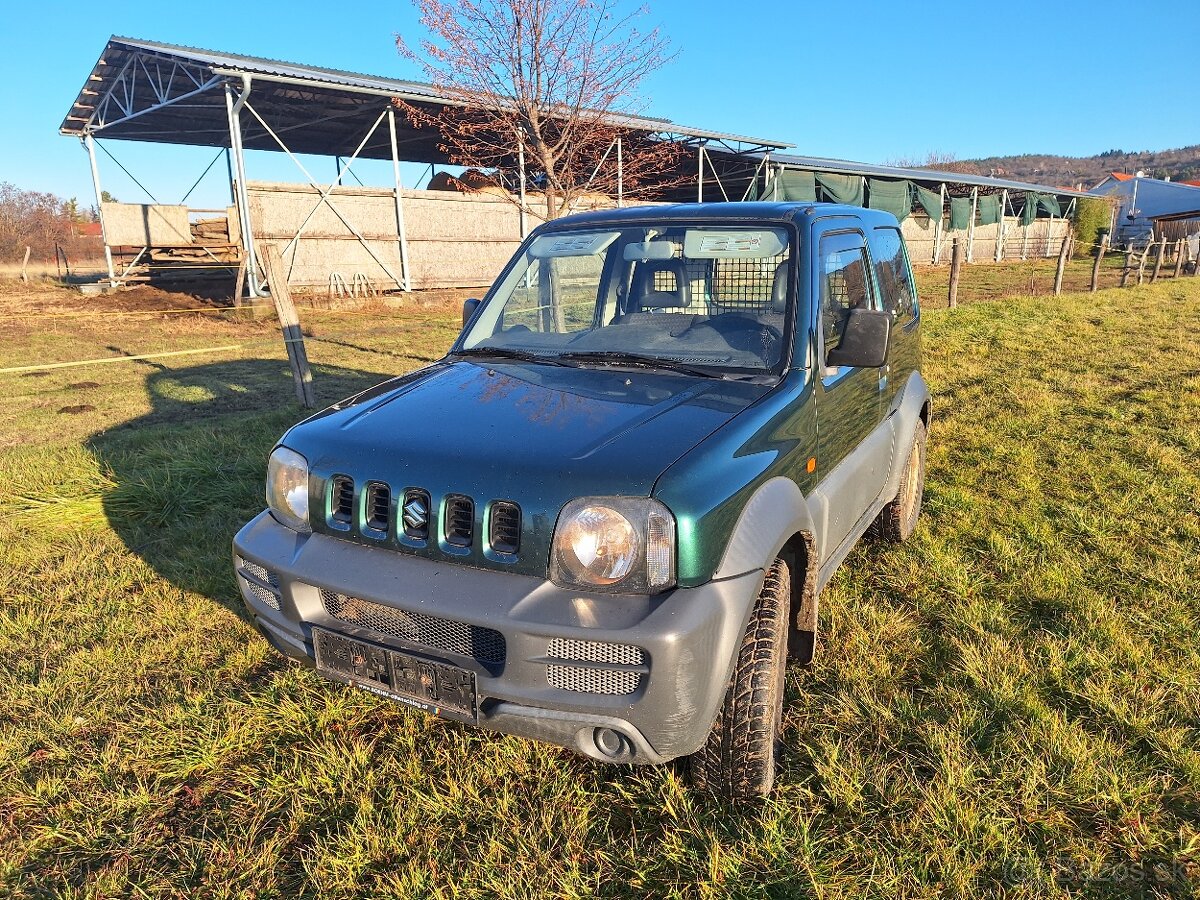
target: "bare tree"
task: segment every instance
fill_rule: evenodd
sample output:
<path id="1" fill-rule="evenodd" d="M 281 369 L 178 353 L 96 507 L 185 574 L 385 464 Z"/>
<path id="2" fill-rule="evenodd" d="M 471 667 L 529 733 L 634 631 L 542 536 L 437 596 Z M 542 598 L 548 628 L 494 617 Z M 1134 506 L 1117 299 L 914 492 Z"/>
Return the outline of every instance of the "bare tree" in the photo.
<path id="1" fill-rule="evenodd" d="M 396 44 L 402 55 L 420 65 L 425 75 L 451 102 L 434 113 L 397 99 L 396 104 L 416 127 L 436 127 L 442 134 L 441 149 L 458 165 L 495 170 L 510 190 L 517 174 L 517 147 L 524 148 L 526 177 L 544 194 L 547 219 L 568 210 L 588 192 L 616 194 L 617 184 L 616 138 L 622 137 L 624 191 L 633 197 L 650 184 L 663 186 L 663 173 L 675 170 L 682 150 L 672 142 L 656 140 L 629 126 L 623 116 L 641 111 L 640 87 L 645 78 L 672 58 L 669 42 L 657 29 L 639 31 L 635 22 L 645 11 L 619 12 L 617 0 L 415 0 L 429 37 L 420 42 L 420 54 L 397 35 Z"/>
<path id="2" fill-rule="evenodd" d="M 919 158 L 906 157 L 890 160 L 884 164 L 896 166 L 924 168 L 951 173 L 978 175 L 983 174 L 979 167 L 973 163 L 959 160 L 953 154 L 936 151 L 932 151 Z"/>
<path id="3" fill-rule="evenodd" d="M 68 204 L 53 194 L 23 190 L 8 182 L 0 182 L 0 259 L 15 260 L 22 256 L 26 246 L 31 247 L 38 258 L 54 253 L 55 244 L 69 239 L 73 233 L 74 218 Z"/>

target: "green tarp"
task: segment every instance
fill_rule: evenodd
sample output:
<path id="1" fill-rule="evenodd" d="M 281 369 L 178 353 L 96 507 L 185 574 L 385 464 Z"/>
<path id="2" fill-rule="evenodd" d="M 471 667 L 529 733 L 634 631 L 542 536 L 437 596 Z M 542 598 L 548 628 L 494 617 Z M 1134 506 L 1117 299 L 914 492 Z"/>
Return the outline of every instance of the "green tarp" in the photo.
<path id="1" fill-rule="evenodd" d="M 1061 207 L 1056 196 L 1031 192 L 1026 195 L 1025 207 L 1021 216 L 1021 225 L 1029 225 L 1036 219 L 1039 208 L 1051 216 L 1058 218 L 1062 217 Z"/>
<path id="2" fill-rule="evenodd" d="M 916 189 L 918 202 L 933 221 L 936 222 L 940 220 L 943 214 L 943 208 L 942 197 L 940 191 L 932 191 L 917 185 Z"/>
<path id="3" fill-rule="evenodd" d="M 979 225 L 989 225 L 998 223 L 1000 220 L 1000 197 L 996 195 L 984 195 L 978 197 Z"/>
<path id="4" fill-rule="evenodd" d="M 863 206 L 863 179 L 859 176 L 851 176 L 826 173 L 816 173 L 816 180 L 822 189 L 822 199 L 832 202 L 856 206 Z"/>
<path id="5" fill-rule="evenodd" d="M 899 220 L 903 221 L 911 212 L 911 187 L 908 181 L 888 181 L 872 178 L 868 182 L 868 203 L 870 208 L 882 210 L 892 213 Z"/>
<path id="6" fill-rule="evenodd" d="M 1036 219 L 1039 203 L 1038 199 L 1039 195 L 1035 193 L 1025 193 L 1025 204 L 1022 211 L 1021 218 L 1021 225 L 1028 226 Z"/>
<path id="7" fill-rule="evenodd" d="M 970 197 L 960 197 L 950 199 L 950 220 L 949 229 L 954 230 L 964 230 L 968 228 L 971 219 L 972 201 Z"/>
<path id="8" fill-rule="evenodd" d="M 788 201 L 816 201 L 816 186 L 813 172 L 786 169 L 781 171 L 773 184 L 767 188 L 764 198 Z"/>

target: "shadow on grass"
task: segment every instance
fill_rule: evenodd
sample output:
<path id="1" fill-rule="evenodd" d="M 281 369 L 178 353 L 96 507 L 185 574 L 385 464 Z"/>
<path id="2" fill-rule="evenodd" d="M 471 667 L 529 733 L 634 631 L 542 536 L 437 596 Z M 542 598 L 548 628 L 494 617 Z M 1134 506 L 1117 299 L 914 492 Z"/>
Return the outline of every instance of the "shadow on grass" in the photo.
<path id="1" fill-rule="evenodd" d="M 254 359 L 175 369 L 147 362 L 146 388 L 153 407 L 149 413 L 92 436 L 87 442 L 115 486 L 103 499 L 107 521 L 126 545 L 164 578 L 184 591 L 202 594 L 242 615 L 230 562 L 230 546 L 235 531 L 262 509 L 267 454 L 284 431 L 307 414 L 295 401 L 290 372 L 285 361 Z M 319 407 L 391 378 L 391 374 L 317 365 L 313 372 Z"/>

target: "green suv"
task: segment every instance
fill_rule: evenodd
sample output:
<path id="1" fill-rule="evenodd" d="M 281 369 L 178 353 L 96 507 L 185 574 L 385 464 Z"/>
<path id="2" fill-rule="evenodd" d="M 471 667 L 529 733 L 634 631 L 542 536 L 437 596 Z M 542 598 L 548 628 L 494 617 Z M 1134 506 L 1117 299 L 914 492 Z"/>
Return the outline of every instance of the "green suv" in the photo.
<path id="1" fill-rule="evenodd" d="M 335 679 L 449 719 L 560 745 L 602 762 L 658 764 L 686 756 L 693 783 L 731 798 L 762 796 L 773 786 L 787 661 L 813 658 L 819 591 L 864 532 L 900 542 L 912 532 L 921 508 L 930 396 L 920 372 L 920 317 L 910 268 L 897 220 L 887 213 L 824 203 L 732 203 L 622 209 L 572 216 L 545 224 L 527 238 L 483 300 L 465 303 L 463 332 L 444 359 L 345 400 L 289 429 L 268 460 L 267 510 L 245 526 L 233 541 L 238 582 L 254 623 L 277 649 Z"/>

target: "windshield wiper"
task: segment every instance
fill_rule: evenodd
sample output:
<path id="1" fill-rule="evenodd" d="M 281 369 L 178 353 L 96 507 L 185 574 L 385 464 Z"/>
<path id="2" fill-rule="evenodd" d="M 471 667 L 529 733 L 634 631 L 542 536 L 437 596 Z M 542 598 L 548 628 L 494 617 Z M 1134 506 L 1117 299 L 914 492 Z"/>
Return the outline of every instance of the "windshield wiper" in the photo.
<path id="1" fill-rule="evenodd" d="M 557 366 L 567 366 L 567 363 L 559 362 L 554 354 L 542 354 L 527 350 L 508 347 L 482 346 L 460 349 L 451 355 L 458 356 L 475 356 L 517 360 Z"/>
<path id="2" fill-rule="evenodd" d="M 629 365 L 643 368 L 662 369 L 700 377 L 713 378 L 725 378 L 727 374 L 694 366 L 666 357 L 620 351 L 569 351 L 559 354 L 559 359 L 576 362 L 592 362 L 611 365 Z"/>

